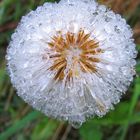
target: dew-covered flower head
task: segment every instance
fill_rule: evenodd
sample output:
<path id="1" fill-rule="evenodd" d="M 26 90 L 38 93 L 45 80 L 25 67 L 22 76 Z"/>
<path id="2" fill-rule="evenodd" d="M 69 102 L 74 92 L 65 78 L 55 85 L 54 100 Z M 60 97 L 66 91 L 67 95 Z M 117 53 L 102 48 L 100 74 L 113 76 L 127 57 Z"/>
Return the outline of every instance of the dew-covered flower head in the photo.
<path id="1" fill-rule="evenodd" d="M 122 94 L 126 92 L 135 74 L 134 67 L 136 63 L 134 59 L 137 54 L 132 36 L 132 31 L 130 27 L 120 15 L 116 14 L 109 10 L 104 6 L 97 3 L 93 0 L 62 0 L 58 3 L 46 3 L 42 6 L 38 7 L 35 11 L 32 11 L 21 19 L 21 21 L 12 37 L 7 53 L 8 68 L 12 83 L 17 90 L 18 95 L 24 100 L 38 110 L 40 110 L 48 116 L 62 120 L 67 120 L 73 124 L 82 124 L 88 118 L 96 115 L 101 116 L 105 115 L 109 110 L 113 108 L 113 104 L 119 103 Z"/>

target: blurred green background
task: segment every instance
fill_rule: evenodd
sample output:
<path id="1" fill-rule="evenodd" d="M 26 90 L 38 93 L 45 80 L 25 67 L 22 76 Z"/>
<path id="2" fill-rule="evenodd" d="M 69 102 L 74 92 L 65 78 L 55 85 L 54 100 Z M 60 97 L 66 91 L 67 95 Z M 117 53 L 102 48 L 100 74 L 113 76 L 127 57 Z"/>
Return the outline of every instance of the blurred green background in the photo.
<path id="1" fill-rule="evenodd" d="M 74 129 L 68 124 L 64 122 L 60 122 L 52 119 L 45 116 L 39 112 L 34 110 L 29 106 L 21 99 L 16 95 L 16 92 L 11 85 L 10 80 L 6 72 L 6 64 L 5 59 L 6 49 L 10 40 L 10 37 L 17 25 L 22 16 L 38 6 L 44 4 L 45 0 L 1 0 L 0 3 L 0 140 L 140 140 L 140 77 L 140 52 L 138 55 L 137 60 L 137 64 L 136 68 L 137 74 L 134 81 L 128 91 L 126 95 L 123 96 L 120 103 L 115 106 L 115 110 L 112 111 L 102 118 L 96 118 L 92 119 L 87 122 L 79 129 Z M 131 26 L 133 28 L 135 41 L 137 45 L 137 50 L 140 51 L 140 0 L 98 0 L 98 2 L 106 5 L 117 13 L 120 13 L 127 21 Z M 45 1 L 51 2 L 55 2 L 55 0 L 47 0 Z"/>

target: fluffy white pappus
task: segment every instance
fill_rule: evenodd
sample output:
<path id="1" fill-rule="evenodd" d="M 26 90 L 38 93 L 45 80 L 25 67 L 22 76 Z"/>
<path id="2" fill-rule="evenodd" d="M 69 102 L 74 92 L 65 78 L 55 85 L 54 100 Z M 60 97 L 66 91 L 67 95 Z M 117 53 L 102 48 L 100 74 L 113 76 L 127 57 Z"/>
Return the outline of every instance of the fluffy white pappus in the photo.
<path id="1" fill-rule="evenodd" d="M 61 120 L 69 121 L 73 126 L 78 127 L 89 118 L 96 115 L 100 117 L 104 115 L 111 109 L 113 109 L 113 105 L 119 102 L 122 94 L 125 93 L 133 79 L 135 73 L 135 69 L 137 52 L 135 48 L 134 40 L 132 37 L 133 34 L 131 28 L 121 16 L 108 9 L 104 6 L 97 3 L 93 0 L 62 0 L 58 3 L 46 3 L 42 6 L 39 6 L 37 9 L 22 17 L 21 21 L 12 37 L 8 48 L 6 57 L 8 65 L 8 69 L 12 84 L 17 90 L 18 95 L 26 102 L 38 110 L 44 113 L 48 116 Z"/>

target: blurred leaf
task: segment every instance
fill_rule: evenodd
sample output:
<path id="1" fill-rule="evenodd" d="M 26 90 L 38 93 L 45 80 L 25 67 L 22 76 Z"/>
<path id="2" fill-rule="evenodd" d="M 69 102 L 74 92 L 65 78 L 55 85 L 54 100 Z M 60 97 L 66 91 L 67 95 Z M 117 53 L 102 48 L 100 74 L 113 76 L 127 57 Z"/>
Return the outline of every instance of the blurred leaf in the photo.
<path id="1" fill-rule="evenodd" d="M 110 112 L 105 116 L 102 118 L 97 118 L 97 117 L 92 120 L 91 121 L 96 124 L 105 125 L 113 125 L 117 124 L 115 125 L 121 124 L 125 124 L 127 121 L 127 116 L 126 115 L 129 109 L 129 102 L 122 102 L 118 104 L 115 108 L 116 109 Z M 126 117 L 124 117 L 125 115 Z"/>
<path id="2" fill-rule="evenodd" d="M 2 84 L 5 79 L 6 72 L 4 68 L 3 68 L 1 69 L 0 70 L 0 86 Z"/>
<path id="3" fill-rule="evenodd" d="M 128 119 L 127 123 L 124 125 L 121 137 L 120 136 L 120 140 L 124 140 L 128 129 L 130 123 L 129 123 L 132 118 L 134 109 L 140 95 L 140 77 L 137 77 L 135 80 L 135 84 L 133 96 L 131 101 L 128 113 L 127 112 Z"/>
<path id="4" fill-rule="evenodd" d="M 9 16 L 8 14 L 9 10 L 10 10 L 9 6 L 14 3 L 16 3 L 16 0 L 3 0 L 0 4 L 0 25 L 7 21 L 13 17 L 14 16 L 10 14 Z M 6 15 L 8 16 L 5 16 Z"/>
<path id="5" fill-rule="evenodd" d="M 40 123 L 37 125 L 32 133 L 31 139 L 33 140 L 37 139 L 38 140 L 45 140 L 51 136 L 52 136 L 54 131 L 57 127 L 58 126 L 58 122 L 56 121 L 50 120 L 49 121 L 47 117 L 44 117 L 44 119 L 42 119 Z"/>
<path id="6" fill-rule="evenodd" d="M 138 45 L 136 47 L 139 52 L 140 50 L 140 44 L 136 44 Z"/>
<path id="7" fill-rule="evenodd" d="M 80 128 L 80 134 L 82 139 L 85 140 L 101 140 L 102 138 L 102 133 L 100 129 L 99 125 L 94 124 L 94 123 L 90 121 L 86 123 Z"/>
<path id="8" fill-rule="evenodd" d="M 27 123 L 28 123 L 32 121 L 38 117 L 39 117 L 39 115 L 40 113 L 36 111 L 34 111 L 30 113 L 22 119 L 15 122 L 14 123 L 13 125 L 6 130 L 0 134 L 0 140 L 6 140 L 11 136 L 16 133 L 27 125 Z"/>
<path id="9" fill-rule="evenodd" d="M 102 118 L 97 118 L 97 117 L 92 119 L 91 121 L 90 119 L 90 123 L 93 123 L 97 125 L 111 125 L 109 126 L 114 125 L 123 125 L 127 124 L 129 118 L 128 115 L 125 114 L 128 114 L 130 106 L 130 103 L 128 102 L 122 102 L 118 104 L 115 108 L 116 109 L 112 111 L 108 114 Z M 134 113 L 129 121 L 130 123 L 134 123 L 138 122 L 136 123 L 140 122 L 140 113 L 135 113 L 135 115 Z"/>
<path id="10" fill-rule="evenodd" d="M 24 134 L 20 134 L 17 136 L 17 140 L 26 140 L 26 138 L 24 138 Z"/>

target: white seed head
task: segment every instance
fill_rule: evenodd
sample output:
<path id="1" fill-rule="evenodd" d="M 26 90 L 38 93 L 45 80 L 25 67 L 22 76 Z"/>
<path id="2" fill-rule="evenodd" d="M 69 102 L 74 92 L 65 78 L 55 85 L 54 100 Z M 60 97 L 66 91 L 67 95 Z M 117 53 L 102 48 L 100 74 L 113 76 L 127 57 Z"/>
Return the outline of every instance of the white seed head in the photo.
<path id="1" fill-rule="evenodd" d="M 17 90 L 18 95 L 25 101 L 48 116 L 62 120 L 67 120 L 74 125 L 81 125 L 88 118 L 96 115 L 101 116 L 105 115 L 109 110 L 113 108 L 113 104 L 119 103 L 122 93 L 126 92 L 135 74 L 134 68 L 136 64 L 135 60 L 137 53 L 132 35 L 132 31 L 130 27 L 120 15 L 114 13 L 103 5 L 99 5 L 93 0 L 62 0 L 58 3 L 46 3 L 42 6 L 38 7 L 35 11 L 32 11 L 21 19 L 21 21 L 12 37 L 7 53 L 8 69 L 11 80 L 14 86 Z"/>

